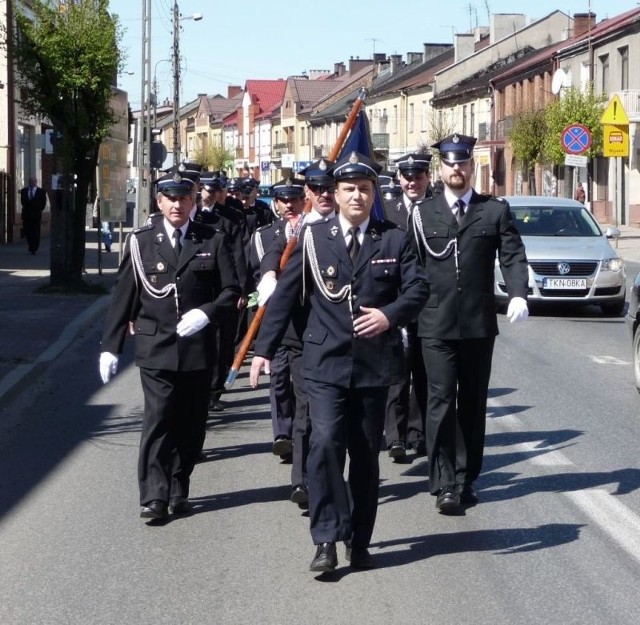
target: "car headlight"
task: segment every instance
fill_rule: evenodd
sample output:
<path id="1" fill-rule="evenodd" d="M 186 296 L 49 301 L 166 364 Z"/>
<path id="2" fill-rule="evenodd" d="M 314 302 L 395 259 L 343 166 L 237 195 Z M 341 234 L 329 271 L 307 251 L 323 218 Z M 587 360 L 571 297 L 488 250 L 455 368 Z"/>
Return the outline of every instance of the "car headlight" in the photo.
<path id="1" fill-rule="evenodd" d="M 622 270 L 624 266 L 623 260 L 619 258 L 609 258 L 611 259 L 606 259 L 602 261 L 602 265 L 601 267 L 602 271 L 609 271 L 618 272 Z"/>

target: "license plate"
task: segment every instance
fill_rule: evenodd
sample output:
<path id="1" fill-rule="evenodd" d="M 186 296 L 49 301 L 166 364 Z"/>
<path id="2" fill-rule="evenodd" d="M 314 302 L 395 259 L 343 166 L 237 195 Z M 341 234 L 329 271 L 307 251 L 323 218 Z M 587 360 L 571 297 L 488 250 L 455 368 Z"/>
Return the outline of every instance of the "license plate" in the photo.
<path id="1" fill-rule="evenodd" d="M 587 289 L 587 283 L 586 278 L 544 278 L 543 283 L 543 288 L 548 289 Z"/>

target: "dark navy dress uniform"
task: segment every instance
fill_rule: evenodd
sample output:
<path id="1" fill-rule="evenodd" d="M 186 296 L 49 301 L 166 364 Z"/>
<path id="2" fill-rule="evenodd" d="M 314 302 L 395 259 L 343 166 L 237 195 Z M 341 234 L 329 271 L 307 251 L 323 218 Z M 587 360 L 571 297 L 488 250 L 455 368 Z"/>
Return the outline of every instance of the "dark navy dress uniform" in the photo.
<path id="1" fill-rule="evenodd" d="M 416 316 L 428 296 L 428 286 L 413 250 L 409 247 L 403 230 L 388 222 L 369 221 L 355 265 L 351 261 L 338 219 L 317 222 L 306 226 L 269 302 L 255 349 L 257 355 L 272 358 L 286 329 L 291 311 L 301 297 L 309 298 L 310 312 L 304 335 L 302 364 L 313 425 L 308 463 L 311 535 L 315 544 L 352 539 L 354 548 L 365 548 L 369 545 L 376 516 L 379 472 L 378 458 L 384 420 L 384 407 L 388 385 L 401 379 L 403 372 L 402 343 L 398 328 Z M 391 322 L 390 330 L 371 338 L 358 338 L 353 332 L 353 315 L 357 315 L 360 306 L 379 308 Z M 349 482 L 353 503 L 352 509 L 343 476 L 346 453 L 350 456 Z M 309 241 L 315 249 L 315 261 L 309 261 Z"/>
<path id="2" fill-rule="evenodd" d="M 433 495 L 449 487 L 471 486 L 481 472 L 484 443 L 487 395 L 495 337 L 498 333 L 494 292 L 494 266 L 498 257 L 510 296 L 527 298 L 528 270 L 524 245 L 514 224 L 508 204 L 492 196 L 479 194 L 472 190 L 464 215 L 458 223 L 444 191 L 422 203 L 412 217 L 409 237 L 422 259 L 431 289 L 428 301 L 418 318 L 418 335 L 421 339 L 424 359 L 428 375 L 428 390 L 426 431 L 430 473 L 430 490 Z M 436 145 L 448 161 L 459 162 L 471 159 L 475 139 L 457 135 Z"/>
<path id="3" fill-rule="evenodd" d="M 101 350 L 117 354 L 121 353 L 131 319 L 135 329 L 135 362 L 139 368 L 145 398 L 138 468 L 141 506 L 155 500 L 163 501 L 188 496 L 190 475 L 202 447 L 206 421 L 210 371 L 216 357 L 214 322 L 234 308 L 239 294 L 239 286 L 232 258 L 220 232 L 207 225 L 190 222 L 178 258 L 164 227 L 163 219 L 155 219 L 148 225 L 136 230 L 129 236 L 106 318 L 101 345 Z M 212 323 L 190 336 L 178 337 L 176 328 L 180 315 L 195 308 L 201 309 Z M 132 257 L 139 256 L 141 273 L 136 274 Z M 155 296 L 165 289 L 166 296 Z"/>

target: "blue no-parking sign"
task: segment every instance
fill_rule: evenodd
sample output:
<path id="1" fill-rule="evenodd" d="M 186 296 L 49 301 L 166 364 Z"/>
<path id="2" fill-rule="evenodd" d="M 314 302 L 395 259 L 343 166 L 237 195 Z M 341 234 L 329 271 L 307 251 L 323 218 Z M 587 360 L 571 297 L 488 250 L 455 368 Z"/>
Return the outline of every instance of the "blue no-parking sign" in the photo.
<path id="1" fill-rule="evenodd" d="M 580 155 L 585 153 L 590 147 L 592 143 L 592 138 L 591 131 L 585 126 L 578 123 L 574 123 L 564 128 L 561 134 L 561 141 L 563 149 L 567 154 Z"/>

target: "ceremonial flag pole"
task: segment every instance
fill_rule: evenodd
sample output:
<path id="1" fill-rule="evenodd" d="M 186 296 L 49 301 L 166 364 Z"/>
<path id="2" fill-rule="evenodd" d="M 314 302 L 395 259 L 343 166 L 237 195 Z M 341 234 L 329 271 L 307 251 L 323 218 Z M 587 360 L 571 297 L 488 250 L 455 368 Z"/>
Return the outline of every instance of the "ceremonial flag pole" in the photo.
<path id="1" fill-rule="evenodd" d="M 364 87 L 360 92 L 334 145 L 327 158 L 332 161 L 336 161 L 343 151 L 343 146 L 346 147 L 347 135 L 351 141 L 351 132 L 356 126 L 356 122 L 358 122 L 359 135 L 362 134 L 361 128 L 363 123 L 366 132 L 366 117 L 364 112 L 360 115 L 361 110 L 366 94 Z M 258 331 L 266 309 L 265 305 L 259 306 L 247 331 L 240 345 L 225 382 L 225 389 L 231 389 L 241 366 Z M 297 244 L 299 227 L 288 242 L 280 259 L 280 271 L 284 268 Z M 311 209 L 311 204 L 308 199 L 304 208 L 304 213 L 308 213 Z M 351 149 L 357 151 L 360 141 Z M 304 222 L 300 219 L 299 226 Z M 369 150 L 364 154 L 369 155 Z"/>

